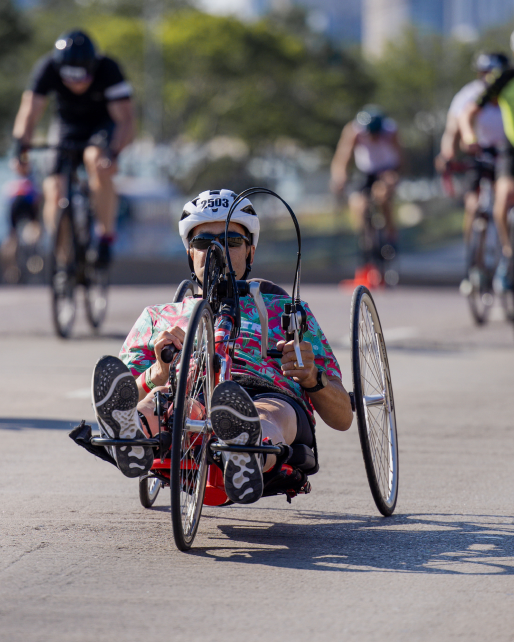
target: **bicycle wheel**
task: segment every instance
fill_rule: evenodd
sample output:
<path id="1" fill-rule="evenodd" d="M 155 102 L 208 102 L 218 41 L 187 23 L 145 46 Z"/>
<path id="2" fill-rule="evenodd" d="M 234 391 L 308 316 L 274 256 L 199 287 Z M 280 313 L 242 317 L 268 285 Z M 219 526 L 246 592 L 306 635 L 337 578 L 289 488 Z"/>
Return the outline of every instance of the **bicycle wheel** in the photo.
<path id="1" fill-rule="evenodd" d="M 171 493 L 171 513 L 174 539 L 179 550 L 186 551 L 191 547 L 198 528 L 206 485 L 208 465 L 207 456 L 208 443 L 212 432 L 210 425 L 210 401 L 214 385 L 213 357 L 214 353 L 213 317 L 209 304 L 204 300 L 199 300 L 194 307 L 189 323 L 183 348 L 177 384 L 176 403 L 173 415 L 173 424 L 170 481 Z"/>
<path id="2" fill-rule="evenodd" d="M 192 280 L 187 280 L 182 281 L 178 287 L 176 291 L 172 302 L 175 303 L 181 302 L 187 297 L 193 297 L 195 293 L 195 286 Z"/>
<path id="3" fill-rule="evenodd" d="M 354 292 L 352 301 L 351 322 L 351 335 L 352 367 L 354 394 L 360 440 L 369 484 L 374 500 L 379 511 L 385 516 L 391 515 L 395 508 L 398 491 L 398 453 L 396 420 L 392 384 L 383 333 L 377 311 L 370 293 L 364 286 L 358 286 Z"/>
<path id="4" fill-rule="evenodd" d="M 154 477 L 145 477 L 139 479 L 139 494 L 141 505 L 146 508 L 150 508 L 154 503 L 160 490 L 161 486 L 161 481 Z"/>
<path id="5" fill-rule="evenodd" d="M 514 323 L 514 258 L 511 258 L 509 266 L 509 274 L 510 288 L 501 294 L 501 301 L 505 317 L 506 320 Z M 508 224 L 511 247 L 514 249 L 514 208 L 508 212 Z"/>
<path id="6" fill-rule="evenodd" d="M 487 242 L 488 226 L 487 220 L 482 217 L 477 217 L 473 223 L 470 239 L 468 253 L 468 268 L 467 272 L 468 276 L 465 292 L 473 319 L 477 325 L 482 325 L 486 323 L 490 311 L 494 302 L 491 276 L 486 267 L 486 253 L 488 250 Z"/>
<path id="7" fill-rule="evenodd" d="M 63 338 L 69 338 L 75 319 L 76 311 L 76 250 L 73 223 L 71 210 L 69 206 L 59 212 L 51 257 L 50 283 L 52 292 L 52 313 L 54 325 L 57 334 Z"/>
<path id="8" fill-rule="evenodd" d="M 85 292 L 85 306 L 87 319 L 92 328 L 96 330 L 101 326 L 105 319 L 107 311 L 107 298 L 109 283 L 109 273 L 106 267 L 96 265 L 96 257 L 94 262 L 89 263 L 86 257 L 85 276 L 84 282 Z"/>

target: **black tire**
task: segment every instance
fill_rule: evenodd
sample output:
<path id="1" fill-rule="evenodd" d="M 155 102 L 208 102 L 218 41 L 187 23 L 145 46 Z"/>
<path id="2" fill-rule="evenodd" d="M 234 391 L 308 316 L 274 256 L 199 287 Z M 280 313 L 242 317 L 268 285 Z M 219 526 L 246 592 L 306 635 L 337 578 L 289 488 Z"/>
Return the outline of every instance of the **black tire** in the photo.
<path id="1" fill-rule="evenodd" d="M 214 334 L 212 313 L 208 302 L 202 299 L 197 302 L 191 315 L 182 352 L 177 384 L 176 401 L 173 417 L 170 482 L 171 494 L 171 514 L 174 538 L 179 550 L 186 551 L 190 549 L 198 528 L 204 498 L 208 467 L 207 454 L 208 445 L 212 432 L 210 425 L 210 403 L 214 385 Z M 203 423 L 193 431 L 186 427 L 186 420 L 196 420 Z"/>
<path id="2" fill-rule="evenodd" d="M 161 487 L 161 481 L 154 477 L 144 477 L 139 479 L 139 496 L 142 507 L 149 508 L 154 504 Z"/>
<path id="3" fill-rule="evenodd" d="M 472 316 L 477 325 L 483 325 L 488 321 L 489 315 L 494 303 L 493 276 L 499 260 L 501 252 L 499 245 L 497 231 L 490 212 L 485 212 L 477 214 L 473 222 L 467 252 L 467 277 L 465 291 Z"/>
<path id="4" fill-rule="evenodd" d="M 223 249 L 220 244 L 214 243 L 208 249 L 205 262 L 203 278 L 202 297 L 209 302 L 212 311 L 216 314 L 219 309 L 220 303 L 216 286 L 223 273 L 224 265 Z"/>
<path id="5" fill-rule="evenodd" d="M 398 492 L 398 448 L 395 409 L 391 379 L 383 333 L 377 311 L 370 293 L 364 286 L 358 286 L 354 292 L 352 302 L 350 334 L 351 338 L 352 368 L 355 404 L 360 439 L 369 485 L 378 510 L 385 516 L 390 516 L 394 511 L 396 505 Z"/>
<path id="6" fill-rule="evenodd" d="M 85 290 L 85 306 L 87 319 L 91 327 L 95 330 L 99 329 L 106 317 L 107 311 L 108 292 L 109 284 L 109 272 L 107 267 L 95 265 L 95 262 L 86 263 L 84 284 Z"/>
<path id="7" fill-rule="evenodd" d="M 501 294 L 501 301 L 505 316 L 506 321 L 514 323 L 514 258 L 511 258 L 509 268 L 509 280 L 511 285 L 510 289 Z M 514 209 L 511 209 L 508 214 L 508 219 L 509 233 L 511 246 L 514 250 Z"/>
<path id="8" fill-rule="evenodd" d="M 195 293 L 195 285 L 192 280 L 187 280 L 182 281 L 178 287 L 173 298 L 173 303 L 181 302 L 187 297 L 193 297 Z"/>
<path id="9" fill-rule="evenodd" d="M 50 281 L 52 300 L 52 313 L 54 326 L 57 334 L 63 338 L 68 338 L 72 330 L 76 314 L 76 288 L 77 284 L 76 271 L 77 251 L 71 210 L 69 206 L 58 213 L 56 232 L 54 236 L 50 261 Z"/>

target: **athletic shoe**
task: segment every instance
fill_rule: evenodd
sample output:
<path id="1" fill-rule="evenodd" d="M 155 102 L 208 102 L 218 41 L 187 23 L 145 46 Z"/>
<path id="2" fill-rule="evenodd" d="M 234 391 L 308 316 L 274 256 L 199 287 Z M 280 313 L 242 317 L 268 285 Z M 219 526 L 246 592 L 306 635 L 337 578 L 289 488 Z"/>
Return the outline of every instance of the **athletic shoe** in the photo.
<path id="1" fill-rule="evenodd" d="M 225 381 L 218 385 L 214 390 L 211 402 L 211 419 L 214 432 L 221 443 L 232 445 L 261 445 L 261 427 L 258 413 L 252 400 L 244 389 L 233 381 Z M 221 451 L 224 465 L 224 477 L 225 491 L 229 499 L 236 503 L 253 503 L 261 497 L 263 492 L 262 455 L 250 453 L 234 453 Z"/>
<path id="2" fill-rule="evenodd" d="M 133 439 L 146 438 L 141 426 L 137 410 L 138 396 L 138 389 L 134 378 L 123 362 L 114 356 L 104 356 L 98 362 L 95 367 L 92 380 L 92 394 L 95 412 L 102 436 L 107 438 L 122 439 Z M 139 477 L 150 469 L 154 460 L 154 449 L 150 447 L 136 446 L 114 446 L 109 449 L 116 461 L 119 469 L 126 477 Z"/>
<path id="3" fill-rule="evenodd" d="M 108 268 L 111 262 L 112 258 L 111 253 L 112 239 L 109 237 L 101 237 L 98 243 L 97 252 L 96 266 L 100 268 Z"/>
<path id="4" fill-rule="evenodd" d="M 493 288 L 496 294 L 501 294 L 507 291 L 511 288 L 511 284 L 509 276 L 510 258 L 502 256 L 498 264 L 493 280 Z"/>

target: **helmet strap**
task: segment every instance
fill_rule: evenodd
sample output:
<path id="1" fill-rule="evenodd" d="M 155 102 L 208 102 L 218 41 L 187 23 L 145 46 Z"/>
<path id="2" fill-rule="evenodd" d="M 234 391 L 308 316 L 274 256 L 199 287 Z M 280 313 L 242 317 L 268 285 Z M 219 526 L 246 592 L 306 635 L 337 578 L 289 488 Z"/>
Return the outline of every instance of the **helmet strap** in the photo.
<path id="1" fill-rule="evenodd" d="M 194 270 L 194 264 L 189 252 L 188 253 L 188 258 L 189 266 L 191 270 L 191 276 L 192 280 L 202 287 L 202 284 L 197 277 Z"/>

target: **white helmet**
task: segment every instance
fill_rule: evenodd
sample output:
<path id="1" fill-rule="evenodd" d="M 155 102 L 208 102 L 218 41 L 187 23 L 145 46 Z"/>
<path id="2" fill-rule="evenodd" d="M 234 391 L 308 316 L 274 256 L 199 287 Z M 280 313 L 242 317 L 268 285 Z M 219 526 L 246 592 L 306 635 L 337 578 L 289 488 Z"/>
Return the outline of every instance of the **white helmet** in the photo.
<path id="1" fill-rule="evenodd" d="M 226 221 L 230 207 L 238 195 L 231 190 L 223 189 L 221 190 L 212 190 L 203 192 L 193 200 L 185 204 L 179 225 L 179 232 L 186 249 L 189 249 L 188 236 L 191 230 L 198 225 L 209 222 Z M 244 198 L 238 205 L 232 215 L 230 220 L 246 227 L 252 236 L 252 245 L 257 246 L 260 226 L 258 217 L 249 199 Z"/>

